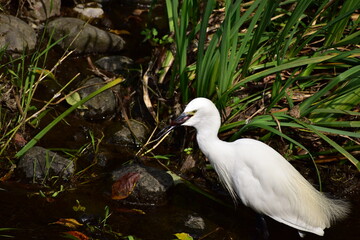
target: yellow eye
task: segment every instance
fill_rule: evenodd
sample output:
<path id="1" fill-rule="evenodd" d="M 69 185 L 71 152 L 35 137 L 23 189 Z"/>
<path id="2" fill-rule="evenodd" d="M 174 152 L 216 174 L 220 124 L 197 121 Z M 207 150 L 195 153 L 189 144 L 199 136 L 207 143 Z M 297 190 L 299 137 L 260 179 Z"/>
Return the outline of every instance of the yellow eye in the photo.
<path id="1" fill-rule="evenodd" d="M 186 112 L 187 115 L 191 116 L 196 115 L 194 114 L 198 111 L 196 110 L 192 110 L 194 111 Z"/>

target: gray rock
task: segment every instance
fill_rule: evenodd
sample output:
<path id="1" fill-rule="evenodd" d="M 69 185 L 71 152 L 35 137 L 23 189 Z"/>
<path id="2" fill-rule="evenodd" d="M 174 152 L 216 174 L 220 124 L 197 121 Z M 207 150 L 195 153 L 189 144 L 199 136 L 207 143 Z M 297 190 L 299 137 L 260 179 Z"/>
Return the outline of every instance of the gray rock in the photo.
<path id="1" fill-rule="evenodd" d="M 7 50 L 15 52 L 23 52 L 25 49 L 32 50 L 35 48 L 36 42 L 37 40 L 35 31 L 25 22 L 13 16 L 0 14 L 0 48 L 6 47 Z"/>
<path id="2" fill-rule="evenodd" d="M 74 174 L 75 169 L 73 161 L 60 156 L 53 152 L 44 148 L 37 146 L 35 146 L 28 151 L 19 161 L 18 167 L 21 171 L 25 173 L 26 178 L 38 180 L 49 180 L 51 177 L 58 176 L 64 179 L 67 179 Z"/>
<path id="3" fill-rule="evenodd" d="M 134 189 L 129 196 L 125 199 L 120 201 L 128 204 L 148 206 L 158 205 L 162 205 L 166 203 L 167 199 L 167 195 L 166 193 L 173 184 L 173 181 L 171 176 L 165 172 L 154 168 L 145 166 L 141 166 L 137 164 L 128 165 L 112 173 L 112 180 L 116 181 L 123 176 L 128 173 L 139 173 L 140 177 L 136 184 Z"/>
<path id="4" fill-rule="evenodd" d="M 51 17 L 60 15 L 61 1 L 62 0 L 27 0 L 28 5 L 26 8 L 25 13 L 27 17 L 36 22 L 43 21 Z"/>
<path id="5" fill-rule="evenodd" d="M 109 118 L 113 116 L 116 112 L 117 102 L 116 97 L 112 91 L 113 90 L 118 90 L 118 86 L 116 86 L 103 92 L 97 95 L 88 101 L 84 104 L 87 109 L 80 110 L 81 114 L 87 119 L 92 120 L 99 120 Z M 87 80 L 79 87 L 85 87 L 78 91 L 82 99 L 87 96 L 91 93 L 97 90 L 103 86 L 105 82 L 101 78 L 97 77 L 93 77 Z"/>
<path id="6" fill-rule="evenodd" d="M 121 51 L 124 47 L 125 41 L 121 37 L 111 33 L 102 30 L 89 24 L 82 20 L 75 18 L 57 18 L 49 23 L 47 27 L 47 32 L 55 41 L 65 38 L 60 41 L 59 45 L 65 50 L 67 49 L 74 50 L 78 53 L 103 53 L 111 51 Z"/>
<path id="7" fill-rule="evenodd" d="M 205 228 L 205 222 L 203 218 L 199 216 L 191 214 L 192 215 L 188 215 L 188 218 L 186 220 L 184 225 L 189 228 L 191 229 L 198 230 L 204 230 Z"/>
<path id="8" fill-rule="evenodd" d="M 86 20 L 90 20 L 90 21 L 96 18 L 101 18 L 104 16 L 104 12 L 100 3 L 92 2 L 88 2 L 90 3 L 85 3 L 77 4 L 73 9 L 74 11 L 78 13 L 78 17 L 83 20 L 88 21 Z"/>
<path id="9" fill-rule="evenodd" d="M 96 64 L 101 68 L 107 71 L 117 74 L 121 73 L 123 71 L 128 69 L 129 65 L 133 64 L 133 60 L 125 56 L 108 56 L 104 57 L 101 57 L 103 58 L 97 60 L 95 63 Z"/>
<path id="10" fill-rule="evenodd" d="M 108 142 L 112 144 L 116 144 L 128 146 L 137 146 L 146 141 L 148 133 L 148 130 L 146 126 L 142 123 L 133 119 L 130 119 L 129 122 L 131 129 L 131 131 L 126 123 L 120 123 L 122 124 L 117 126 L 113 126 L 106 131 L 111 133 L 111 135 L 108 139 Z"/>

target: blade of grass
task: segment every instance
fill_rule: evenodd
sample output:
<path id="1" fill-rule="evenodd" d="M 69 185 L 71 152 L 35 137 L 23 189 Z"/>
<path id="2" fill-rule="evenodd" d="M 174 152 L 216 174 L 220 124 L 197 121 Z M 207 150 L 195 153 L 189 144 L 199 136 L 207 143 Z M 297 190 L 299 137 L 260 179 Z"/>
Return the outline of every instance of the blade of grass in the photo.
<path id="1" fill-rule="evenodd" d="M 301 125 L 299 120 L 295 120 L 291 117 L 285 114 L 273 114 L 273 116 L 269 115 L 261 115 L 256 117 L 249 122 L 245 120 L 235 122 L 227 124 L 225 124 L 220 128 L 220 132 L 226 131 L 240 127 L 242 127 L 237 133 L 233 135 L 232 140 L 237 139 L 242 133 L 255 124 L 258 124 L 270 126 L 277 126 L 279 122 L 282 127 L 286 127 L 295 128 L 301 130 L 307 130 L 302 123 Z M 340 121 L 328 127 L 323 127 L 328 125 L 324 124 L 326 123 L 315 125 L 310 125 L 318 131 L 326 132 L 330 134 L 360 138 L 360 133 L 352 131 L 347 131 L 329 127 L 345 127 L 349 128 L 350 127 L 357 128 L 360 124 L 356 121 L 352 122 L 348 121 L 349 122 L 342 122 Z M 277 122 L 274 121 L 273 117 L 277 117 L 275 118 L 279 121 Z"/>
<path id="2" fill-rule="evenodd" d="M 307 65 L 313 63 L 320 63 L 332 58 L 335 55 L 324 55 L 326 56 L 311 57 L 313 58 L 305 57 L 300 57 L 296 59 L 291 60 L 278 66 L 272 67 L 249 76 L 242 79 L 231 87 L 228 91 L 227 94 L 229 94 L 233 92 L 245 84 L 251 81 L 255 81 L 272 74 L 278 72 L 288 69 L 294 68 Z"/>
<path id="3" fill-rule="evenodd" d="M 203 61 L 204 57 L 205 43 L 207 35 L 207 28 L 209 20 L 209 18 L 215 6 L 216 1 L 214 0 L 208 0 L 206 6 L 203 17 L 201 22 L 199 36 L 199 40 L 197 58 L 197 65 L 200 65 Z M 197 90 L 198 89 L 203 89 L 204 87 L 204 83 L 199 80 L 196 83 Z M 196 68 L 196 76 L 200 76 L 199 72 L 201 68 L 198 66 Z M 198 96 L 202 96 L 200 95 L 198 94 Z"/>
<path id="4" fill-rule="evenodd" d="M 312 113 L 324 113 L 337 114 L 341 114 L 355 116 L 360 116 L 360 112 L 346 110 L 338 109 L 333 109 L 321 108 L 317 108 L 312 111 Z"/>
<path id="5" fill-rule="evenodd" d="M 326 39 L 324 43 L 325 47 L 338 43 L 343 36 L 346 28 L 348 24 L 350 17 L 349 15 L 349 17 L 345 17 L 339 21 L 332 25 L 325 37 Z M 360 8 L 360 2 L 357 0 L 347 0 L 342 4 L 340 9 L 339 12 L 339 16 L 346 15 L 355 11 Z"/>
<path id="6" fill-rule="evenodd" d="M 242 73 L 245 77 L 247 75 L 249 67 L 253 58 L 254 53 L 258 50 L 259 46 L 258 45 L 263 34 L 264 34 L 265 30 L 265 29 L 271 21 L 271 17 L 272 17 L 280 1 L 276 0 L 267 0 L 269 1 L 262 0 L 253 18 L 257 23 L 258 25 L 256 29 L 255 30 L 254 35 L 251 41 L 246 58 L 242 67 Z"/>
<path id="7" fill-rule="evenodd" d="M 278 40 L 276 44 L 276 51 L 275 49 L 278 64 L 280 64 L 285 58 L 286 53 L 290 44 L 293 39 L 293 37 L 298 29 L 298 24 L 299 26 L 301 16 L 302 16 L 308 7 L 313 1 L 311 0 L 301 0 L 303 1 L 298 1 L 294 10 L 290 13 L 290 17 L 285 26 L 280 32 L 280 36 L 276 39 Z M 286 43 L 283 46 L 282 42 Z M 290 37 L 286 36 L 290 35 Z"/>
<path id="8" fill-rule="evenodd" d="M 297 39 L 299 40 L 294 44 L 297 47 L 294 47 L 290 54 L 290 56 L 294 56 L 298 55 L 301 50 L 303 50 L 306 45 L 307 45 L 317 37 L 321 37 L 326 31 L 338 22 L 344 19 L 349 17 L 356 9 L 352 9 L 352 10 L 340 15 L 333 19 L 334 20 L 329 21 L 318 30 L 310 35 L 308 36 L 310 37 L 305 36 L 307 33 Z M 320 48 L 319 51 L 323 50 L 324 49 Z M 327 46 L 322 47 L 327 49 Z M 311 31 L 311 28 L 309 28 L 309 31 Z"/>
<path id="9" fill-rule="evenodd" d="M 333 147 L 340 153 L 344 156 L 360 171 L 360 163 L 355 157 L 342 147 L 334 141 L 321 132 L 319 131 L 311 125 L 306 124 L 304 123 L 300 123 L 302 124 L 307 128 L 311 130 L 320 137 Z"/>
<path id="10" fill-rule="evenodd" d="M 30 148 L 31 148 L 46 134 L 58 123 L 62 120 L 73 111 L 80 106 L 95 96 L 108 89 L 120 83 L 125 79 L 122 78 L 118 78 L 108 83 L 99 89 L 93 92 L 78 102 L 73 105 L 60 115 L 56 118 L 43 129 L 26 144 L 20 151 L 15 154 L 15 157 L 18 158 L 25 154 Z"/>
<path id="11" fill-rule="evenodd" d="M 331 80 L 327 85 L 317 92 L 312 96 L 300 104 L 300 108 L 299 108 L 301 115 L 301 116 L 305 116 L 311 112 L 316 107 L 314 104 L 329 91 L 335 87 L 339 82 L 346 80 L 346 79 L 356 75 L 360 74 L 360 65 L 351 68 L 348 70 L 340 74 L 336 77 Z"/>

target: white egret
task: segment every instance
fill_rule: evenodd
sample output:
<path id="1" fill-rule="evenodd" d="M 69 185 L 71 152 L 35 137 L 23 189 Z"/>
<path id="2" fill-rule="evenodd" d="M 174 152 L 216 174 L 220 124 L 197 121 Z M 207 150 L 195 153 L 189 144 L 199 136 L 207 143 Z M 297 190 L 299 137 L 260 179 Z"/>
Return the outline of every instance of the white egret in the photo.
<path id="1" fill-rule="evenodd" d="M 182 114 L 172 122 L 172 126 L 168 131 L 179 125 L 195 127 L 197 131 L 197 140 L 199 147 L 208 159 L 216 171 L 220 180 L 234 199 L 240 198 L 243 203 L 257 212 L 268 216 L 281 223 L 285 224 L 298 230 L 302 238 L 305 232 L 310 232 L 322 236 L 324 235 L 324 229 L 329 227 L 334 221 L 345 217 L 349 210 L 349 204 L 343 201 L 331 199 L 315 189 L 282 155 L 269 146 L 259 141 L 246 138 L 231 142 L 222 141 L 217 137 L 221 122 L 220 114 L 215 105 L 209 100 L 205 98 L 196 98 L 189 103 Z"/>

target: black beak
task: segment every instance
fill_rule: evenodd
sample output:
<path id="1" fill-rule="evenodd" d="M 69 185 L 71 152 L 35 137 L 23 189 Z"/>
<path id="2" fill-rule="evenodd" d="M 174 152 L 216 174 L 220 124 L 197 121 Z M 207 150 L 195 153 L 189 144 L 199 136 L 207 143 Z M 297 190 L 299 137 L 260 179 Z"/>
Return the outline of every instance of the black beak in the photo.
<path id="1" fill-rule="evenodd" d="M 190 117 L 191 118 L 192 115 L 189 115 L 185 113 L 182 113 L 181 115 L 176 118 L 176 119 L 171 122 L 171 126 L 175 126 L 175 127 L 180 125 L 187 121 Z"/>
<path id="2" fill-rule="evenodd" d="M 188 120 L 193 115 L 189 115 L 185 113 L 183 113 L 174 120 L 172 120 L 169 126 L 167 126 L 164 128 L 157 134 L 156 139 L 157 140 L 161 139 L 164 136 L 168 133 Z"/>
<path id="3" fill-rule="evenodd" d="M 170 132 L 178 126 L 174 126 L 170 125 L 168 126 L 167 126 L 160 131 L 156 136 L 156 139 L 153 141 L 157 141 L 159 140 L 168 133 Z"/>

